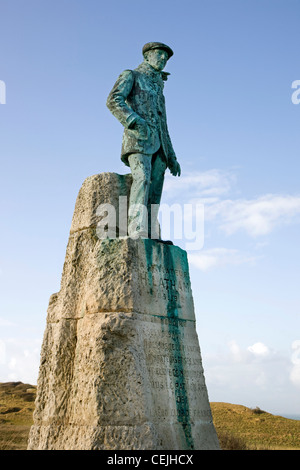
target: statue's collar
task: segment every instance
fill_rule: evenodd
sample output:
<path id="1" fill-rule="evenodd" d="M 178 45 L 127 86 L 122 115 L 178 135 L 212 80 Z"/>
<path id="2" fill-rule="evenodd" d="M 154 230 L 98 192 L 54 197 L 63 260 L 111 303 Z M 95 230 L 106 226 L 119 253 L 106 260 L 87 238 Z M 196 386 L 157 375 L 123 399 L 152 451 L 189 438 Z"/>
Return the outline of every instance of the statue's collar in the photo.
<path id="1" fill-rule="evenodd" d="M 156 80 L 160 78 L 165 81 L 167 80 L 170 73 L 162 71 L 160 72 L 156 70 L 148 63 L 144 61 L 135 69 L 150 76 L 152 79 Z"/>

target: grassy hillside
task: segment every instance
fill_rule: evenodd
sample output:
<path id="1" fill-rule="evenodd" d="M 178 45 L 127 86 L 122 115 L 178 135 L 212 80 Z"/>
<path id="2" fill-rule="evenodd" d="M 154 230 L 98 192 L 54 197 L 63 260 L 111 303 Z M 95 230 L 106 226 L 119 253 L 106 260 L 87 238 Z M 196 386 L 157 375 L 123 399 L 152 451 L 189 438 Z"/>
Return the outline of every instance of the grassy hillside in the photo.
<path id="1" fill-rule="evenodd" d="M 300 449 L 300 422 L 273 415 L 258 409 L 252 410 L 243 406 L 226 403 L 213 403 L 211 405 L 215 425 L 222 449 L 227 450 L 270 449 Z M 8 383 L 0 383 L 0 450 L 18 450 L 26 449 L 29 430 L 33 422 L 32 417 L 34 409 L 34 403 L 36 392 L 36 387 L 29 384 L 24 384 L 20 382 L 10 382 Z"/>
<path id="2" fill-rule="evenodd" d="M 6 383 L 0 383 L 0 450 L 22 450 L 27 448 L 27 440 L 30 427 L 33 421 L 32 417 L 34 409 L 34 402 L 36 394 L 36 387 L 29 384 L 24 384 L 20 382 L 10 382 Z"/>
<path id="3" fill-rule="evenodd" d="M 293 420 L 273 415 L 259 409 L 250 409 L 244 406 L 226 403 L 212 402 L 211 405 L 215 427 L 222 447 L 226 449 L 240 449 L 245 450 L 249 449 L 258 450 L 300 450 L 300 420 Z"/>

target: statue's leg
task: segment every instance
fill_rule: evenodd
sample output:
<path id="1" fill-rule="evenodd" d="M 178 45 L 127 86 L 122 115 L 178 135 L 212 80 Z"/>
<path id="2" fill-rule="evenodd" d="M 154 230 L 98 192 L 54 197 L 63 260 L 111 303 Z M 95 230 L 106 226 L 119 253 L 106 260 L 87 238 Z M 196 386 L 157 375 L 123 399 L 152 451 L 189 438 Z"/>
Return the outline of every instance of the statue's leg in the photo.
<path id="1" fill-rule="evenodd" d="M 146 238 L 148 237 L 148 216 L 147 209 L 151 175 L 151 155 L 137 153 L 135 154 L 131 154 L 128 159 L 133 179 L 130 193 L 128 217 L 128 235 L 133 238 L 141 237 Z"/>
<path id="2" fill-rule="evenodd" d="M 148 228 L 149 236 L 153 239 L 160 239 L 160 232 L 158 220 L 158 213 L 161 200 L 162 192 L 164 181 L 164 176 L 167 165 L 165 160 L 160 150 L 159 152 L 154 155 L 152 159 L 151 177 L 151 181 L 149 190 L 148 207 Z"/>

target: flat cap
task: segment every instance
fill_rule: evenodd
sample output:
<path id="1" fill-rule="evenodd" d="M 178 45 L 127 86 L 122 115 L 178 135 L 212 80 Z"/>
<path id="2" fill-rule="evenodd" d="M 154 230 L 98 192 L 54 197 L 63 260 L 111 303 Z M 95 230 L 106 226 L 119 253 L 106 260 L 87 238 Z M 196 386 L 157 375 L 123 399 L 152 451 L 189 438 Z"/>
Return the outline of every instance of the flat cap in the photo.
<path id="1" fill-rule="evenodd" d="M 165 50 L 168 54 L 168 58 L 169 58 L 174 54 L 171 48 L 168 46 L 162 43 L 158 42 L 149 42 L 144 45 L 142 50 L 143 56 L 147 51 L 157 49 Z"/>

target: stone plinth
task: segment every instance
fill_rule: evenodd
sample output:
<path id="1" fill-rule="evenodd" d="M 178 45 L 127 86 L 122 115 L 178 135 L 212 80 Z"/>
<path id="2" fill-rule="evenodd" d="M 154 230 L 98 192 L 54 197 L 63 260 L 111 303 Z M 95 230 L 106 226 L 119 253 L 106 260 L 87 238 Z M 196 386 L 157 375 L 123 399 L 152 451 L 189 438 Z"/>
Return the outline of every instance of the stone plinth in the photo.
<path id="1" fill-rule="evenodd" d="M 129 177 L 106 173 L 89 178 L 84 182 L 77 199 L 59 292 L 50 298 L 42 350 L 34 422 L 30 432 L 28 449 L 171 450 L 196 449 L 218 449 L 219 445 L 214 427 L 204 378 L 198 339 L 195 327 L 195 317 L 186 252 L 178 247 L 167 245 L 151 240 L 134 240 L 127 238 L 100 240 L 96 236 L 97 208 L 101 202 L 117 203 L 118 190 L 107 191 L 116 181 L 126 194 L 131 185 Z"/>

